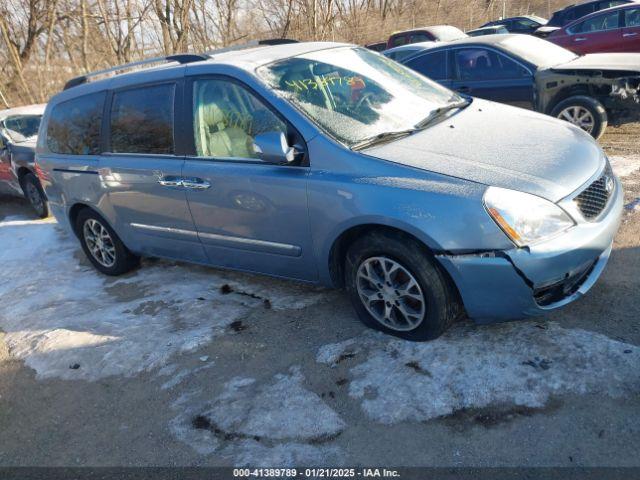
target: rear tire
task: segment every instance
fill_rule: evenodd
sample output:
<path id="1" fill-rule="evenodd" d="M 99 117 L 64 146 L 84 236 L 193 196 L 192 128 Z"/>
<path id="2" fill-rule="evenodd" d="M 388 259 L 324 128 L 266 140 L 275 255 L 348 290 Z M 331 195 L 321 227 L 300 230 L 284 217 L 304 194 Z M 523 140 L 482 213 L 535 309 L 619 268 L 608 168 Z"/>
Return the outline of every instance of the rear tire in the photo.
<path id="1" fill-rule="evenodd" d="M 392 232 L 380 231 L 371 233 L 355 241 L 347 252 L 345 264 L 345 280 L 346 288 L 355 311 L 362 322 L 371 328 L 411 341 L 423 341 L 437 338 L 448 329 L 457 317 L 460 310 L 455 294 L 447 278 L 435 261 L 418 242 L 407 236 Z"/>
<path id="2" fill-rule="evenodd" d="M 551 116 L 567 121 L 579 127 L 596 139 L 600 138 L 606 129 L 608 122 L 608 117 L 604 106 L 598 101 L 590 97 L 581 95 L 570 97 L 558 103 L 551 112 Z"/>
<path id="3" fill-rule="evenodd" d="M 139 258 L 127 249 L 115 232 L 103 218 L 91 209 L 86 208 L 80 211 L 77 217 L 75 227 L 82 247 L 85 254 L 97 270 L 106 275 L 115 276 L 123 274 L 132 270 L 139 264 Z"/>
<path id="4" fill-rule="evenodd" d="M 50 212 L 49 213 L 48 201 L 39 181 L 35 175 L 31 173 L 26 173 L 21 179 L 21 187 L 26 198 L 37 215 L 41 218 L 45 218 L 49 216 Z"/>

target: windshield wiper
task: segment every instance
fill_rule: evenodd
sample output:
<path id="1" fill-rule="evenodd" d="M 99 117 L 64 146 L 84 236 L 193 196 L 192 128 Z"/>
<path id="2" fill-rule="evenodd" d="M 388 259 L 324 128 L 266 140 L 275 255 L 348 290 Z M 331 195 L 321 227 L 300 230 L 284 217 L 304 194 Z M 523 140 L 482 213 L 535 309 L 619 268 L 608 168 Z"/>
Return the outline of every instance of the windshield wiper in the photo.
<path id="1" fill-rule="evenodd" d="M 368 137 L 352 145 L 350 149 L 357 150 L 366 148 L 410 135 L 415 132 L 423 129 L 434 120 L 449 111 L 459 108 L 463 108 L 471 103 L 471 99 L 464 99 L 459 101 L 451 103 L 433 110 L 428 116 L 417 124 L 413 128 L 397 131 L 383 132 L 370 137 Z"/>
<path id="2" fill-rule="evenodd" d="M 351 149 L 357 150 L 383 143 L 403 137 L 411 134 L 417 130 L 413 128 L 404 130 L 396 131 L 383 132 L 370 137 L 364 139 L 351 145 Z"/>
<path id="3" fill-rule="evenodd" d="M 454 109 L 463 108 L 467 106 L 471 103 L 471 99 L 462 99 L 462 100 L 448 104 L 442 107 L 440 107 L 432 111 L 427 117 L 416 124 L 415 129 L 423 129 L 436 119 L 440 117 L 446 113 Z"/>

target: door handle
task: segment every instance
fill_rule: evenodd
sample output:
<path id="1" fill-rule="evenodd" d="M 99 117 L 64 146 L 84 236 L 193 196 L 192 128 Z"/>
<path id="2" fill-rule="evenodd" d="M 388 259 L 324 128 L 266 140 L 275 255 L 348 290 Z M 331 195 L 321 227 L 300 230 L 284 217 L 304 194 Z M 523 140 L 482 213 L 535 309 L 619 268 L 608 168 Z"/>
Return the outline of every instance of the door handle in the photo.
<path id="1" fill-rule="evenodd" d="M 181 183 L 183 187 L 191 189 L 200 190 L 204 190 L 210 188 L 211 186 L 210 182 L 207 181 L 200 178 L 183 178 Z"/>
<path id="2" fill-rule="evenodd" d="M 577 37 L 579 38 L 575 38 L 574 41 L 577 42 L 585 41 L 588 39 L 584 37 Z"/>
<path id="3" fill-rule="evenodd" d="M 636 36 L 639 34 L 637 33 L 625 33 L 624 32 L 623 37 L 631 37 Z"/>
<path id="4" fill-rule="evenodd" d="M 163 176 L 158 179 L 158 183 L 163 186 L 170 187 L 178 187 L 182 186 L 183 182 L 183 178 L 176 176 Z"/>

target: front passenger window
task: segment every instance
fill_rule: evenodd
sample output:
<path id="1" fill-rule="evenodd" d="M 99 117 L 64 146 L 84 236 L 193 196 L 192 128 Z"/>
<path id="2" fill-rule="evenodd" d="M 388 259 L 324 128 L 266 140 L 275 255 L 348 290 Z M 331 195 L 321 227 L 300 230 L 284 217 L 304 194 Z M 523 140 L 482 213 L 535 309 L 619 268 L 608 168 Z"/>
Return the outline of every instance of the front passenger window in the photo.
<path id="1" fill-rule="evenodd" d="M 269 132 L 281 132 L 287 135 L 287 125 L 279 118 L 260 100 L 246 89 L 233 82 L 209 79 L 195 81 L 193 92 L 194 131 L 197 156 L 204 157 L 233 158 L 258 158 L 252 146 L 256 135 Z"/>
<path id="2" fill-rule="evenodd" d="M 463 81 L 478 81 L 493 80 L 516 79 L 529 76 L 529 72 L 519 64 L 513 60 L 492 50 L 477 48 L 470 48 L 468 49 L 459 49 L 455 51 L 455 56 L 459 79 Z"/>

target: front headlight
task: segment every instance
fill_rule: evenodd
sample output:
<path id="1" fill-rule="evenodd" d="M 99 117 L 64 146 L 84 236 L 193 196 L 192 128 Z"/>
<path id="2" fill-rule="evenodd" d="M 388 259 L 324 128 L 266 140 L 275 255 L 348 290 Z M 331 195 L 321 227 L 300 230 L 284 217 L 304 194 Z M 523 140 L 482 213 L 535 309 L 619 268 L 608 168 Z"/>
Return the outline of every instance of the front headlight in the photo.
<path id="1" fill-rule="evenodd" d="M 484 204 L 487 211 L 492 218 L 505 233 L 517 246 L 522 247 L 556 235 L 574 226 L 575 222 L 569 217 L 567 213 L 555 204 L 540 197 L 517 191 L 495 187 L 489 187 L 484 194 Z"/>

